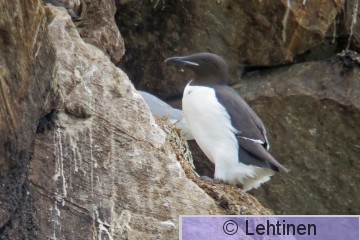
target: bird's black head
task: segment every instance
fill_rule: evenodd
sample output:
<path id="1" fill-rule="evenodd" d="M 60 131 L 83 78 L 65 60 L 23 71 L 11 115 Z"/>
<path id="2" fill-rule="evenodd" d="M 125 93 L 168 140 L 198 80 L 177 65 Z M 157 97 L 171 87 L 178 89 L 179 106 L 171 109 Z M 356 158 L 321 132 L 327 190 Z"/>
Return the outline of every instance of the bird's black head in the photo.
<path id="1" fill-rule="evenodd" d="M 206 52 L 202 52 L 204 53 L 199 53 L 187 56 L 179 57 L 172 57 L 165 60 L 165 62 L 174 63 L 178 63 L 186 67 L 194 72 L 195 76 L 194 81 L 193 79 L 192 84 L 196 85 L 197 84 L 201 85 L 212 84 L 226 84 L 228 77 L 228 67 L 224 59 L 218 55 Z"/>

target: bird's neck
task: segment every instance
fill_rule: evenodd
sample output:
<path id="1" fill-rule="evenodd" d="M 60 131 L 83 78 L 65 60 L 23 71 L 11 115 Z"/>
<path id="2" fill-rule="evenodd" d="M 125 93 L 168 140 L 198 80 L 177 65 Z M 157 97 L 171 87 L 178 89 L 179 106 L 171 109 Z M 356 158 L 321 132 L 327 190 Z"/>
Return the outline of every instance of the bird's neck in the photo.
<path id="1" fill-rule="evenodd" d="M 225 84 L 227 83 L 227 77 L 223 76 L 217 76 L 195 75 L 194 79 L 191 81 L 191 85 L 204 85 Z"/>

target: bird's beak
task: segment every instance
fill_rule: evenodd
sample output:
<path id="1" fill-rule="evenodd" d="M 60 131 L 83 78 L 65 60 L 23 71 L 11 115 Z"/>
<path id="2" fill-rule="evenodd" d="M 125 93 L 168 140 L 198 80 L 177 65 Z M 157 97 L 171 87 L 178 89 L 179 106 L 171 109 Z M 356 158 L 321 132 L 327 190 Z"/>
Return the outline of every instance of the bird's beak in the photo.
<path id="1" fill-rule="evenodd" d="M 165 62 L 174 63 L 180 63 L 185 65 L 198 66 L 200 65 L 197 63 L 186 59 L 186 57 L 170 57 L 165 60 Z"/>

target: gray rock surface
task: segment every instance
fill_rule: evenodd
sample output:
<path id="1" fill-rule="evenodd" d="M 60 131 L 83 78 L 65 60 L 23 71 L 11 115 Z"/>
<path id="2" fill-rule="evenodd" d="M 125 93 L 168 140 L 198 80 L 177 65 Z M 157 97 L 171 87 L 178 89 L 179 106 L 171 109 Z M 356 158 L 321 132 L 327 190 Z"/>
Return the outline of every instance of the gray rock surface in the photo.
<path id="1" fill-rule="evenodd" d="M 177 232 L 179 212 L 198 213 L 208 213 L 216 208 L 215 202 L 195 184 L 187 179 L 174 153 L 166 147 L 166 135 L 157 125 L 145 106 L 143 100 L 130 83 L 124 73 L 115 67 L 105 55 L 95 47 L 83 42 L 65 11 L 53 8 L 54 19 L 49 25 L 49 33 L 51 41 L 55 46 L 57 59 L 56 92 L 60 97 L 56 111 L 54 128 L 36 136 L 34 156 L 31 162 L 29 175 L 30 191 L 36 201 L 34 207 L 42 210 L 35 213 L 33 218 L 38 219 L 38 232 L 41 239 L 60 237 L 64 238 L 89 239 L 95 236 L 111 238 L 118 237 L 130 239 L 172 238 Z M 193 199 L 202 199 L 201 203 Z M 82 223 L 81 232 L 78 223 Z"/>
<path id="2" fill-rule="evenodd" d="M 283 174 L 276 178 L 266 187 L 255 192 L 255 196 L 259 198 L 262 203 L 271 208 L 278 214 L 360 214 L 360 208 L 359 202 L 360 196 L 359 177 L 360 165 L 360 148 L 359 144 L 360 138 L 360 78 L 359 55 L 351 53 L 346 55 L 337 56 L 327 61 L 311 62 L 281 68 L 267 72 L 250 74 L 246 76 L 245 80 L 236 87 L 252 104 L 268 127 L 272 153 L 282 162 L 286 164 L 292 171 L 288 174 Z"/>
<path id="3" fill-rule="evenodd" d="M 70 10 L 71 10 L 80 17 L 76 23 L 77 29 L 84 40 L 85 41 L 92 44 L 100 49 L 109 56 L 114 63 L 118 63 L 124 54 L 125 50 L 124 42 L 116 24 L 114 17 L 116 10 L 115 1 L 100 0 L 96 1 L 86 0 L 59 0 Z"/>
<path id="4" fill-rule="evenodd" d="M 39 118 L 49 110 L 53 100 L 48 96 L 52 94 L 51 87 L 51 81 L 55 65 L 55 56 L 54 51 L 48 38 L 46 14 L 41 2 L 37 0 L 27 1 L 0 1 L 0 123 L 0 236 L 10 228 L 19 228 L 19 224 L 22 222 L 23 233 L 31 232 L 34 226 L 28 213 L 19 214 L 31 200 L 27 195 L 26 185 L 27 168 L 32 155 L 33 142 Z"/>
<path id="5" fill-rule="evenodd" d="M 158 93 L 162 98 L 176 95 L 183 90 L 184 85 L 190 78 L 191 74 L 187 73 L 180 78 L 180 74 L 174 74 L 175 68 L 167 68 L 160 62 L 168 57 L 179 55 L 188 55 L 196 52 L 209 51 L 223 56 L 229 64 L 232 75 L 236 79 L 240 66 L 274 66 L 293 62 L 294 58 L 321 44 L 325 38 L 327 32 L 338 13 L 344 5 L 345 0 L 327 1 L 300 1 L 238 1 L 223 0 L 219 1 L 146 1 L 142 5 L 135 1 L 126 2 L 118 6 L 117 20 L 120 30 L 124 36 L 128 52 L 122 62 L 122 66 L 130 76 L 136 87 Z M 156 6 L 155 2 L 160 2 Z"/>
<path id="6" fill-rule="evenodd" d="M 171 101 L 173 106 L 180 107 L 181 95 L 186 83 L 192 77 L 190 71 L 166 68 L 161 59 L 176 55 L 183 55 L 203 51 L 209 51 L 222 55 L 229 64 L 233 79 L 229 84 L 235 87 L 253 105 L 268 127 L 273 154 L 293 170 L 290 174 L 277 176 L 264 189 L 254 192 L 265 204 L 280 214 L 359 214 L 359 187 L 354 183 L 359 181 L 358 177 L 360 155 L 358 150 L 359 130 L 356 122 L 359 122 L 359 82 L 358 55 L 351 53 L 325 60 L 347 48 L 360 50 L 358 42 L 360 30 L 359 7 L 357 1 L 181 1 L 177 2 L 161 1 L 155 7 L 153 2 L 148 2 L 140 7 L 133 1 L 126 1 L 118 5 L 117 22 L 121 29 L 128 47 L 128 55 L 123 59 L 122 66 L 136 85 Z M 212 176 L 214 166 L 208 162 L 195 143 L 191 141 L 190 146 L 194 155 L 194 163 L 200 175 Z M 143 58 L 136 58 L 139 52 L 146 53 Z M 245 65 L 245 73 L 240 69 Z M 181 70 L 181 74 L 173 73 Z"/>
<path id="7" fill-rule="evenodd" d="M 203 182 L 197 178 L 191 165 L 191 155 L 184 140 L 180 138 L 176 129 L 159 119 L 155 121 L 143 99 L 137 92 L 124 72 L 117 68 L 103 51 L 83 40 L 65 9 L 58 7 L 44 7 L 41 1 L 1 2 L 0 8 L 5 14 L 0 16 L 1 36 L 0 46 L 1 54 L 1 97 L 0 140 L 4 147 L 0 153 L 1 166 L 0 177 L 0 239 L 174 239 L 178 237 L 179 214 L 272 214 L 255 199 L 234 186 Z"/>
<path id="8" fill-rule="evenodd" d="M 270 151 L 274 157 L 290 169 L 289 174 L 281 173 L 276 175 L 262 187 L 250 192 L 262 203 L 273 210 L 277 214 L 360 214 L 360 207 L 358 203 L 360 198 L 359 175 L 360 167 L 359 163 L 360 159 L 360 94 L 360 56 L 353 52 L 339 54 L 325 61 L 303 63 L 279 68 L 246 73 L 240 83 L 233 87 L 247 100 L 261 118 L 267 128 L 270 145 Z M 193 142 L 191 145 L 194 156 L 194 163 L 200 175 L 206 175 L 212 177 L 214 167 Z"/>

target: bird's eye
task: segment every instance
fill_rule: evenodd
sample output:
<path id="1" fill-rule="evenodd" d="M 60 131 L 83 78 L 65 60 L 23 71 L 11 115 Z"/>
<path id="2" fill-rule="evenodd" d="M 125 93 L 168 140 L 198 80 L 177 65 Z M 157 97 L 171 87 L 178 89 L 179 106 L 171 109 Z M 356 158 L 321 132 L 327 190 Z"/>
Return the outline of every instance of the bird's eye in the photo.
<path id="1" fill-rule="evenodd" d="M 204 62 L 208 62 L 211 61 L 207 58 L 204 58 L 203 60 Z"/>

